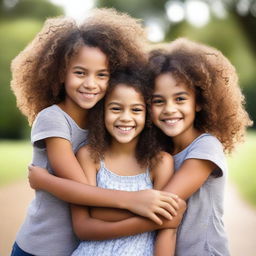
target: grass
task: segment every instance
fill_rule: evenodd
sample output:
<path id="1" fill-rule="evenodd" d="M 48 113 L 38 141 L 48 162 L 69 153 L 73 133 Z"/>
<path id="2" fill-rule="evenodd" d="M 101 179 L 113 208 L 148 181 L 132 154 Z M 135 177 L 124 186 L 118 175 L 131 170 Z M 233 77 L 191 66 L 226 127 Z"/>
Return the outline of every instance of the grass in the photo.
<path id="1" fill-rule="evenodd" d="M 30 162 L 31 162 L 32 158 L 32 147 L 29 141 L 11 141 L 1 140 L 0 143 L 0 186 L 4 184 L 10 183 L 17 180 L 23 179 L 27 177 L 27 167 Z"/>
<path id="2" fill-rule="evenodd" d="M 237 185 L 239 190 L 244 198 L 251 203 L 256 206 L 256 173 L 255 169 L 256 163 L 256 159 L 255 155 L 256 149 L 256 131 L 249 131 L 245 143 L 238 146 L 237 150 L 232 156 L 228 158 L 229 170 L 229 176 L 232 181 Z"/>
<path id="3" fill-rule="evenodd" d="M 256 152 L 256 131 L 249 131 L 246 140 L 244 144 L 239 145 L 237 150 L 232 156 L 228 158 L 229 170 L 229 178 L 237 185 L 239 190 L 246 200 L 247 200 L 256 206 L 256 173 L 255 168 L 256 164 L 256 160 L 253 154 Z M 27 165 L 31 162 L 32 156 L 32 147 L 29 141 L 0 141 L 0 186 L 4 184 L 10 183 L 17 180 L 27 178 Z"/>

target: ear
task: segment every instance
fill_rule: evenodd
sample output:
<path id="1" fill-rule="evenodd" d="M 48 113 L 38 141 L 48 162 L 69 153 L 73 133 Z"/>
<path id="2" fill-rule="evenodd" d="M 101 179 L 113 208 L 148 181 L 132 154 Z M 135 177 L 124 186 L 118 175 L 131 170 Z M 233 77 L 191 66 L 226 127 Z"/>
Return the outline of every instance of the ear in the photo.
<path id="1" fill-rule="evenodd" d="M 200 112 L 202 109 L 202 107 L 201 106 L 197 104 L 196 107 L 196 112 Z"/>

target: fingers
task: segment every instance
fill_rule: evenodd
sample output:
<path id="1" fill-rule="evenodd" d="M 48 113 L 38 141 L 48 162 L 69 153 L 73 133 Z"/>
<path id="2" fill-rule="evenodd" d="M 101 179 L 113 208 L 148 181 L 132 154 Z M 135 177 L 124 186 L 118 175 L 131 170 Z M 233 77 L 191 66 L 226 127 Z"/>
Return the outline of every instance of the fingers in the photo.
<path id="1" fill-rule="evenodd" d="M 150 219 L 158 225 L 162 225 L 163 223 L 163 221 L 155 214 L 153 213 L 149 215 L 148 218 Z"/>
<path id="2" fill-rule="evenodd" d="M 180 199 L 179 198 L 179 196 L 175 194 L 168 192 L 164 191 L 160 191 L 161 195 L 168 198 L 172 198 L 176 200 Z"/>
<path id="3" fill-rule="evenodd" d="M 179 202 L 179 197 L 176 195 L 172 194 L 171 196 L 166 196 L 166 195 L 161 198 L 161 201 L 167 203 L 173 208 L 176 210 L 180 209 L 179 208 L 179 205 L 178 200 Z"/>
<path id="4" fill-rule="evenodd" d="M 176 216 L 177 214 L 177 209 L 176 209 L 171 205 L 169 203 L 163 202 L 164 203 L 160 204 L 161 209 L 167 212 L 172 216 Z M 167 219 L 169 219 L 168 216 Z"/>
<path id="5" fill-rule="evenodd" d="M 171 220 L 173 218 L 170 212 L 162 208 L 158 208 L 155 210 L 155 214 L 156 212 L 159 216 L 160 215 L 165 218 L 169 220 Z"/>

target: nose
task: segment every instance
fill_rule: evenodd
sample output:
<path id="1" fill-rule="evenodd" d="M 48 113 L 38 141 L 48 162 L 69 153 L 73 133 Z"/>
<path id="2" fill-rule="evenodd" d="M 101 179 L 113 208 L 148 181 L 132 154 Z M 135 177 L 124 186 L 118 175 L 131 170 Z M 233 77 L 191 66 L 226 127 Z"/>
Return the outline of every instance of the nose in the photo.
<path id="1" fill-rule="evenodd" d="M 176 112 L 177 110 L 176 105 L 172 102 L 167 102 L 167 104 L 166 104 L 164 109 L 163 112 L 165 114 L 171 114 Z"/>
<path id="2" fill-rule="evenodd" d="M 92 90 L 96 88 L 96 81 L 94 77 L 90 75 L 91 76 L 88 76 L 84 79 L 83 84 L 83 86 L 87 89 Z"/>
<path id="3" fill-rule="evenodd" d="M 128 110 L 124 110 L 126 111 L 123 111 L 120 117 L 120 121 L 125 122 L 130 122 L 132 119 L 130 112 Z"/>

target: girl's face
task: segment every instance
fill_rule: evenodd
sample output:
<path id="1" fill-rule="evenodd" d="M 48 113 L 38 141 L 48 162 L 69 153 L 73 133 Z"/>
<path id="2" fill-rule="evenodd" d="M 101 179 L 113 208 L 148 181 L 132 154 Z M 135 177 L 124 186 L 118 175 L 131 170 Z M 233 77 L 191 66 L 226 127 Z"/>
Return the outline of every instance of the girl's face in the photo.
<path id="1" fill-rule="evenodd" d="M 105 125 L 112 138 L 112 142 L 124 143 L 137 142 L 138 136 L 144 128 L 146 115 L 146 105 L 143 96 L 133 88 L 127 85 L 123 84 L 118 84 L 109 95 L 107 95 L 105 103 Z"/>
<path id="2" fill-rule="evenodd" d="M 195 113 L 201 109 L 196 105 L 196 99 L 194 90 L 190 89 L 186 84 L 182 83 L 178 83 L 171 73 L 165 73 L 160 75 L 156 78 L 155 85 L 152 102 L 152 115 L 153 123 L 159 128 L 168 136 L 172 137 L 174 142 L 178 140 L 184 141 L 194 139 L 194 135 L 198 133 L 194 127 Z"/>
<path id="3" fill-rule="evenodd" d="M 77 53 L 77 54 L 72 57 L 68 66 L 65 78 L 65 89 L 66 93 L 65 104 L 83 109 L 89 109 L 93 107 L 105 94 L 109 79 L 109 72 L 108 61 L 107 57 L 100 49 L 96 47 L 82 46 Z"/>

